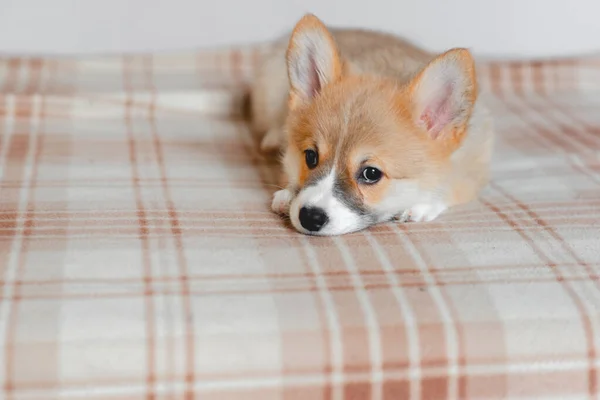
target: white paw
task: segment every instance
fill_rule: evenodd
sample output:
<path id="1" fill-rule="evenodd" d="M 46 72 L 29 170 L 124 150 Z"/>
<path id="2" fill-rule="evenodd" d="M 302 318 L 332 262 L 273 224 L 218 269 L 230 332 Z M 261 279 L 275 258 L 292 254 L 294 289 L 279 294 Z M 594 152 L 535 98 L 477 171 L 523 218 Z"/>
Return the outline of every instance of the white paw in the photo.
<path id="1" fill-rule="evenodd" d="M 260 145 L 261 151 L 267 153 L 275 151 L 279 149 L 281 145 L 282 131 L 278 128 L 270 128 L 266 133 L 262 140 Z"/>
<path id="2" fill-rule="evenodd" d="M 278 191 L 274 193 L 271 207 L 273 212 L 280 214 L 289 214 L 289 207 L 293 196 L 291 191 L 287 189 L 283 189 Z"/>
<path id="3" fill-rule="evenodd" d="M 424 203 L 416 205 L 410 209 L 403 212 L 399 219 L 400 221 L 405 222 L 429 222 L 434 220 L 448 208 L 443 203 Z"/>

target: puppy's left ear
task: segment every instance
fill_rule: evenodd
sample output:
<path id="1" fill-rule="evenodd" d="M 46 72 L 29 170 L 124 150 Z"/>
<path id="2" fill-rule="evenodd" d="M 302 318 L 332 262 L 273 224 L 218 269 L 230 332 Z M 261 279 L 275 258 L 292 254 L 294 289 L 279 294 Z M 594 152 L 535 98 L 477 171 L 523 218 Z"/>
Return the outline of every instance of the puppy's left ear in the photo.
<path id="1" fill-rule="evenodd" d="M 464 135 L 477 97 L 477 87 L 475 67 L 473 57 L 467 49 L 452 49 L 435 58 L 413 79 L 409 86 L 409 94 L 411 102 L 411 112 L 415 124 L 425 130 L 430 138 L 436 140 L 450 141 L 458 144 Z"/>
<path id="2" fill-rule="evenodd" d="M 343 71 L 343 64 L 337 46 L 333 37 L 322 21 L 312 14 L 307 14 L 298 21 L 292 33 L 286 54 L 288 74 L 291 89 L 290 94 L 290 105 L 292 109 L 299 105 L 309 103 L 328 85 L 340 79 Z"/>

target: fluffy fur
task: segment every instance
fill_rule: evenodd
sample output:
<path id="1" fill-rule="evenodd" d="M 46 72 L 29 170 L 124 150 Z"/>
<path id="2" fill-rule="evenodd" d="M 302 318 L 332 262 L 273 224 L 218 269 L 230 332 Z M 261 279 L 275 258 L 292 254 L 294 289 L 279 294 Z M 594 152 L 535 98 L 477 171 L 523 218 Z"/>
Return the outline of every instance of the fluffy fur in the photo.
<path id="1" fill-rule="evenodd" d="M 474 61 L 467 49 L 452 49 L 440 55 L 432 55 L 394 36 L 372 31 L 349 29 L 328 29 L 315 15 L 307 14 L 296 25 L 291 34 L 273 44 L 259 66 L 251 92 L 252 122 L 254 130 L 263 134 L 261 146 L 264 151 L 281 151 L 286 188 L 274 194 L 272 206 L 274 211 L 288 215 L 294 227 L 303 234 L 336 235 L 352 232 L 395 218 L 404 221 L 431 221 L 452 206 L 473 200 L 487 183 L 493 136 L 492 121 L 479 100 Z M 373 167 L 382 173 L 376 183 L 364 179 L 365 171 Z M 306 151 L 317 153 L 318 163 L 312 167 L 307 164 Z"/>

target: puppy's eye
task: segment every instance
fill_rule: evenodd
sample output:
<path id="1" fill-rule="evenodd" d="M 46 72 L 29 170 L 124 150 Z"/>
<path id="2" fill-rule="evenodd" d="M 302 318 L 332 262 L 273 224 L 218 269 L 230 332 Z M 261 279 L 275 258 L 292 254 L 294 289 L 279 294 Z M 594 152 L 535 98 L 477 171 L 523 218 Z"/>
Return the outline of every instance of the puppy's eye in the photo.
<path id="1" fill-rule="evenodd" d="M 379 169 L 372 167 L 365 167 L 362 171 L 360 175 L 360 180 L 364 182 L 364 183 L 371 184 L 378 182 L 381 178 L 383 174 L 382 173 Z"/>
<path id="2" fill-rule="evenodd" d="M 311 169 L 315 168 L 318 164 L 318 155 L 316 151 L 312 150 L 306 150 L 305 153 L 305 157 L 306 165 L 307 165 L 309 169 Z"/>

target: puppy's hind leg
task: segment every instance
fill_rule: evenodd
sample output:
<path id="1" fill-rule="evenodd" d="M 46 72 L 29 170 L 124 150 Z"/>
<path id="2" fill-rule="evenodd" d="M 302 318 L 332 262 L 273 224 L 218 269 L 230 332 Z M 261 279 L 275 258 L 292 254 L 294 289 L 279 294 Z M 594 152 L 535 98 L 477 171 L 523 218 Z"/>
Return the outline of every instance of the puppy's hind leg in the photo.
<path id="1" fill-rule="evenodd" d="M 279 151 L 283 146 L 284 139 L 283 136 L 284 135 L 282 127 L 277 126 L 273 126 L 267 131 L 262 140 L 260 147 L 262 152 L 266 153 L 270 153 Z"/>
<path id="2" fill-rule="evenodd" d="M 285 56 L 285 50 L 287 46 L 287 41 L 281 41 L 272 48 L 263 56 L 260 65 L 257 69 L 251 89 L 252 129 L 261 141 L 260 149 L 264 152 L 271 152 L 281 149 L 285 142 L 283 128 L 287 111 L 287 100 L 289 89 Z"/>

